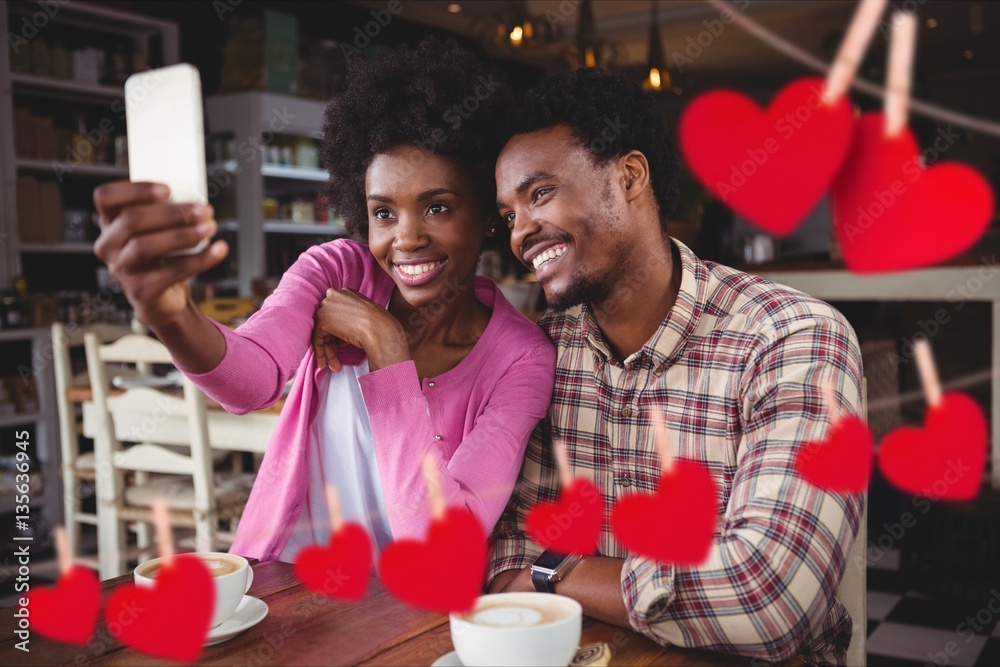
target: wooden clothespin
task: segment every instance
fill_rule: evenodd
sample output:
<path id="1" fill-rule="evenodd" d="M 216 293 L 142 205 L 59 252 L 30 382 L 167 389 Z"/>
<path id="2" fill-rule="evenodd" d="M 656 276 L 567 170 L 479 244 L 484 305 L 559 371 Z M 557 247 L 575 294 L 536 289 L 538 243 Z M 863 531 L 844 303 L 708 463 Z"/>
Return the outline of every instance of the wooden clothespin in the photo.
<path id="1" fill-rule="evenodd" d="M 173 539 L 168 508 L 166 501 L 160 497 L 152 501 L 152 506 L 153 521 L 157 538 L 158 548 L 160 556 L 163 560 L 163 566 L 169 566 L 173 563 L 174 551 Z"/>
<path id="2" fill-rule="evenodd" d="M 885 135 L 890 138 L 898 136 L 907 125 L 913 63 L 917 30 L 917 17 L 914 13 L 898 11 L 893 14 L 885 99 L 884 98 Z"/>
<path id="3" fill-rule="evenodd" d="M 935 409 L 942 403 L 942 391 L 929 343 L 926 339 L 921 338 L 914 342 L 915 354 L 925 396 L 930 407 Z"/>
<path id="4" fill-rule="evenodd" d="M 565 489 L 571 485 L 573 480 L 572 470 L 568 458 L 568 453 L 564 442 L 559 439 L 553 438 L 552 441 L 553 452 L 559 474 L 561 486 Z"/>
<path id="5" fill-rule="evenodd" d="M 827 415 L 831 426 L 836 424 L 840 420 L 841 416 L 834 389 L 833 384 L 830 378 L 826 378 L 823 382 L 821 388 Z"/>
<path id="6" fill-rule="evenodd" d="M 73 567 L 73 561 L 72 554 L 69 547 L 68 538 L 65 528 L 62 526 L 57 526 L 54 531 L 54 535 L 59 571 L 59 575 L 66 575 Z"/>
<path id="7" fill-rule="evenodd" d="M 331 528 L 333 533 L 339 532 L 344 523 L 341 505 L 338 491 L 335 485 L 327 484 L 325 488 L 328 510 L 331 523 Z"/>
<path id="8" fill-rule="evenodd" d="M 661 461 L 661 473 L 665 475 L 671 473 L 674 468 L 673 440 L 667 428 L 664 416 L 658 412 L 653 415 L 654 437 L 654 443 L 660 455 Z"/>
<path id="9" fill-rule="evenodd" d="M 423 469 L 428 495 L 428 503 L 431 513 L 432 519 L 436 521 L 444 518 L 446 506 L 441 486 L 439 473 L 435 459 L 432 454 L 426 454 L 423 460 Z"/>
<path id="10" fill-rule="evenodd" d="M 862 0 L 857 9 L 835 59 L 828 73 L 823 95 L 823 103 L 830 106 L 849 89 L 876 27 L 879 18 L 885 10 L 886 0 Z"/>

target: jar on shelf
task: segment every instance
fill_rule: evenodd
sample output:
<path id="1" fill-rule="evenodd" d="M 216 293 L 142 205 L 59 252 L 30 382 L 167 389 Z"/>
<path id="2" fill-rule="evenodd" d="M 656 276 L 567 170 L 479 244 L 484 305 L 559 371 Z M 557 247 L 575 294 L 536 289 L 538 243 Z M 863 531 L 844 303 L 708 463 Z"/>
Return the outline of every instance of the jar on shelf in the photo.
<path id="1" fill-rule="evenodd" d="M 279 212 L 279 203 L 277 199 L 269 197 L 264 199 L 262 204 L 263 214 L 263 218 L 266 220 L 273 220 L 278 218 Z"/>
<path id="2" fill-rule="evenodd" d="M 314 222 L 314 209 L 313 202 L 309 200 L 296 199 L 292 201 L 291 210 L 291 220 L 295 222 Z"/>
<path id="3" fill-rule="evenodd" d="M 297 137 L 294 141 L 294 165 L 305 168 L 319 168 L 318 149 L 314 140 L 304 137 Z"/>
<path id="4" fill-rule="evenodd" d="M 30 326 L 30 321 L 27 306 L 21 298 L 19 294 L 13 290 L 4 290 L 0 292 L 0 325 L 4 329 L 11 329 L 22 328 Z"/>

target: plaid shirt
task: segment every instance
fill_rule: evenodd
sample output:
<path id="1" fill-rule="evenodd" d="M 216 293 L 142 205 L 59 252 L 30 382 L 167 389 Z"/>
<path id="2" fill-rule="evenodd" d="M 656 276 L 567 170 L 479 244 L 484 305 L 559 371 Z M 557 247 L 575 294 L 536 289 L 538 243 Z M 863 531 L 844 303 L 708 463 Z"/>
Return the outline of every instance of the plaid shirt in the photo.
<path id="1" fill-rule="evenodd" d="M 859 414 L 862 370 L 857 337 L 842 315 L 828 304 L 762 278 L 699 259 L 686 247 L 674 240 L 674 258 L 682 265 L 682 280 L 675 304 L 651 340 L 622 363 L 614 357 L 588 305 L 544 314 L 539 323 L 558 347 L 554 396 L 548 415 L 531 436 L 518 485 L 494 532 L 488 576 L 529 565 L 541 550 L 524 532 L 524 515 L 536 502 L 557 500 L 560 487 L 549 441 L 553 434 L 565 442 L 575 476 L 590 478 L 602 491 L 606 522 L 597 548 L 602 556 L 625 559 L 620 586 L 632 627 L 660 643 L 703 648 L 777 661 L 803 653 L 808 663 L 843 663 L 851 635 L 851 618 L 835 595 L 860 524 L 863 496 L 826 493 L 806 483 L 794 470 L 794 457 L 801 444 L 822 439 L 829 425 L 821 386 L 831 380 L 841 413 Z M 615 499 L 634 491 L 653 492 L 659 483 L 660 463 L 652 438 L 651 414 L 659 411 L 674 435 L 677 458 L 700 462 L 708 468 L 721 498 L 716 534 L 707 561 L 697 567 L 666 565 L 627 552 L 607 526 Z M 649 274 L 641 268 L 632 275 L 632 288 L 639 291 Z"/>

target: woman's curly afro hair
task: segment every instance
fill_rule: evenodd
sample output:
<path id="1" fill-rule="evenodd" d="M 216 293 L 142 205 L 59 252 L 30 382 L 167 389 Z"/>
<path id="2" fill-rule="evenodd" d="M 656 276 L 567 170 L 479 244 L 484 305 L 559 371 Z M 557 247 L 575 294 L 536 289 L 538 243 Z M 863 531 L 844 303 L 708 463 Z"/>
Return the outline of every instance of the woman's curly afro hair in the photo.
<path id="1" fill-rule="evenodd" d="M 548 129 L 560 125 L 568 126 L 583 148 L 587 148 L 595 165 L 602 165 L 633 150 L 643 153 L 649 163 L 651 187 L 659 210 L 661 227 L 666 234 L 667 219 L 674 209 L 678 195 L 678 153 L 674 139 L 650 95 L 624 77 L 591 68 L 559 74 L 542 82 L 525 95 L 506 123 L 505 137 Z"/>
<path id="2" fill-rule="evenodd" d="M 511 106 L 512 94 L 498 74 L 456 43 L 428 37 L 414 49 L 403 46 L 373 62 L 356 59 L 349 72 L 347 91 L 332 100 L 325 110 L 321 158 L 331 177 L 325 189 L 329 202 L 350 232 L 359 240 L 367 241 L 368 225 L 365 186 L 366 172 L 375 156 L 402 144 L 411 144 L 452 160 L 471 175 L 485 217 L 495 215 L 495 160 L 500 148 L 498 128 L 505 113 Z"/>

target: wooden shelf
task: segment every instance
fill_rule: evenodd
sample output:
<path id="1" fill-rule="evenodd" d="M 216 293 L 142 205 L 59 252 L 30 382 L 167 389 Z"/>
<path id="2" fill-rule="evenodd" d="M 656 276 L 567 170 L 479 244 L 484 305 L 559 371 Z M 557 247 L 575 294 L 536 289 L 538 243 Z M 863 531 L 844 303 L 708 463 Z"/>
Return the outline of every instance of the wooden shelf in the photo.
<path id="1" fill-rule="evenodd" d="M 0 330 L 0 343 L 7 342 L 31 340 L 42 335 L 48 336 L 50 333 L 50 329 L 46 327 L 33 327 L 27 328 Z"/>
<path id="2" fill-rule="evenodd" d="M 53 254 L 93 254 L 93 243 L 87 242 L 81 243 L 58 243 L 54 244 L 36 243 L 22 243 L 20 249 L 22 253 Z"/>
<path id="3" fill-rule="evenodd" d="M 238 160 L 233 159 L 228 160 L 208 163 L 206 168 L 209 173 L 213 173 L 225 171 L 225 172 L 234 173 L 238 170 L 239 166 Z"/>
<path id="4" fill-rule="evenodd" d="M 106 164 L 79 164 L 75 165 L 57 160 L 47 160 L 19 158 L 15 161 L 15 165 L 19 170 L 43 173 L 57 173 L 68 176 L 114 177 L 128 179 L 130 169 Z"/>
<path id="5" fill-rule="evenodd" d="M 304 222 L 276 220 L 277 212 L 265 213 L 262 203 L 266 198 L 312 200 L 323 184 L 330 181 L 326 169 L 284 164 L 266 162 L 267 152 L 256 144 L 253 150 L 243 150 L 243 144 L 237 148 L 223 160 L 214 160 L 209 166 L 221 184 L 227 175 L 234 195 L 234 210 L 219 217 L 237 219 L 238 223 L 219 227 L 238 237 L 232 248 L 231 271 L 238 280 L 237 293 L 244 296 L 252 294 L 254 280 L 270 271 L 284 268 L 283 260 L 272 266 L 267 246 L 276 243 L 322 242 L 346 235 L 338 221 L 331 225 L 325 214 L 321 223 L 314 223 L 311 208 Z M 210 135 L 238 140 L 244 137 L 257 142 L 278 135 L 292 137 L 321 137 L 326 102 L 258 91 L 244 91 L 206 97 L 206 124 Z M 283 213 L 283 217 L 290 218 L 291 213 Z"/>
<path id="6" fill-rule="evenodd" d="M 221 289 L 239 288 L 239 280 L 235 277 L 228 277 L 215 279 L 202 277 L 197 280 L 204 284 L 209 284 Z"/>
<path id="7" fill-rule="evenodd" d="M 268 233 L 303 234 L 334 235 L 347 234 L 347 230 L 343 227 L 322 223 L 311 223 L 289 222 L 278 220 L 266 220 L 263 224 L 263 232 Z"/>
<path id="8" fill-rule="evenodd" d="M 32 159 L 15 155 L 15 127 L 13 109 L 26 106 L 34 113 L 82 112 L 110 122 L 124 128 L 125 97 L 123 84 L 88 83 L 11 70 L 11 59 L 5 55 L 0 61 L 0 176 L 4 188 L 0 201 L 0 235 L 7 240 L 0 243 L 0 284 L 13 284 L 13 277 L 25 274 L 25 264 L 43 260 L 65 275 L 49 288 L 85 286 L 93 279 L 92 267 L 100 263 L 93 253 L 93 242 L 31 242 L 43 240 L 62 241 L 62 235 L 20 235 L 17 194 L 14 184 L 19 176 L 29 175 L 90 191 L 99 182 L 128 179 L 128 169 L 108 164 L 82 164 L 62 149 L 50 159 Z M 74 43 L 66 46 L 101 48 L 126 42 L 134 53 L 155 55 L 156 64 L 169 65 L 179 62 L 178 23 L 87 2 L 58 1 L 50 3 L 0 2 L 0 34 L 16 36 L 25 25 L 34 24 L 39 36 L 23 36 L 31 45 L 21 44 L 22 54 L 38 40 L 64 35 Z M 31 414 L 7 415 L 0 419 L 0 426 L 18 428 L 23 424 L 32 431 L 31 448 L 44 484 L 32 485 L 32 515 L 52 525 L 62 522 L 63 502 L 59 487 L 61 464 L 56 390 L 51 361 L 51 330 L 47 327 L 0 331 L 1 354 L 11 356 L 10 367 L 33 368 L 38 397 L 38 410 Z M 17 348 L 27 347 L 21 342 L 14 346 L 6 341 L 28 341 L 31 353 Z M 65 205 L 87 206 L 83 199 Z M 49 27 L 42 28 L 43 17 Z M 48 359 L 49 363 L 32 363 Z"/>
<path id="9" fill-rule="evenodd" d="M 967 298 L 971 300 L 1000 302 L 1000 282 L 982 281 L 979 275 L 982 266 L 942 266 L 882 274 L 859 275 L 845 269 L 772 270 L 762 265 L 750 273 L 792 288 L 826 301 L 947 301 L 955 296 L 957 287 L 974 279 L 982 282 L 982 288 Z"/>
<path id="10" fill-rule="evenodd" d="M 261 174 L 266 177 L 279 178 L 304 181 L 323 182 L 329 180 L 329 174 L 325 169 L 298 167 L 294 166 L 263 163 L 261 169 Z"/>
<path id="11" fill-rule="evenodd" d="M 27 424 L 36 422 L 42 418 L 42 414 L 39 412 L 34 412 L 32 413 L 20 414 L 0 416 L 0 428 L 4 428 L 21 424 Z"/>
<path id="12" fill-rule="evenodd" d="M 70 95 L 75 98 L 83 97 L 98 100 L 114 100 L 122 98 L 124 93 L 122 88 L 104 85 L 84 83 L 71 80 L 64 80 L 27 74 L 15 73 L 10 76 L 15 88 L 20 88 L 27 92 L 58 93 Z"/>

